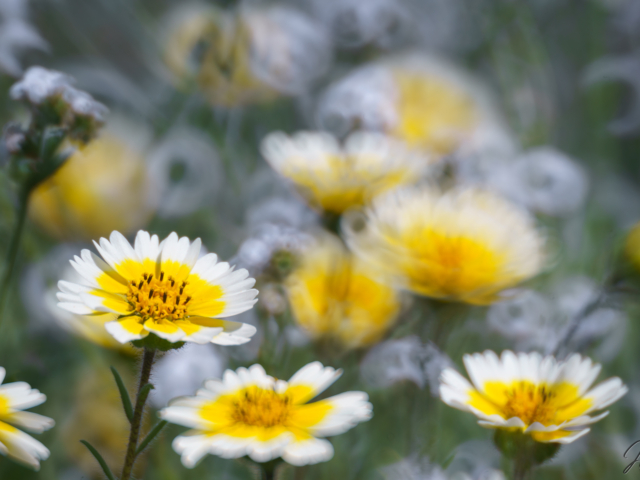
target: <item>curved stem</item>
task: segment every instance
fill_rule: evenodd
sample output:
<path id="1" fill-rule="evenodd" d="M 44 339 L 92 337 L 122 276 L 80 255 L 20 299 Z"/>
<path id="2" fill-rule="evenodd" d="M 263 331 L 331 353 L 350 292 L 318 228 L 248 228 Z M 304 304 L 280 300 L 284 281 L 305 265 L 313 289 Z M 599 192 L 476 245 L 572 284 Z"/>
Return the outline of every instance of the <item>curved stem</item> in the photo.
<path id="1" fill-rule="evenodd" d="M 145 348 L 141 367 L 139 384 L 129 438 L 124 464 L 120 480 L 129 480 L 136 458 L 136 451 L 137 449 L 144 408 L 146 401 L 146 396 L 141 398 L 141 393 L 145 385 L 149 383 L 150 377 L 155 355 L 155 350 Z"/>
<path id="2" fill-rule="evenodd" d="M 4 317 L 4 310 L 8 292 L 14 271 L 26 219 L 28 208 L 28 202 L 31 189 L 25 187 L 21 187 L 18 203 L 16 217 L 16 223 L 11 237 L 2 275 L 0 282 L 0 329 L 2 326 L 2 321 Z"/>

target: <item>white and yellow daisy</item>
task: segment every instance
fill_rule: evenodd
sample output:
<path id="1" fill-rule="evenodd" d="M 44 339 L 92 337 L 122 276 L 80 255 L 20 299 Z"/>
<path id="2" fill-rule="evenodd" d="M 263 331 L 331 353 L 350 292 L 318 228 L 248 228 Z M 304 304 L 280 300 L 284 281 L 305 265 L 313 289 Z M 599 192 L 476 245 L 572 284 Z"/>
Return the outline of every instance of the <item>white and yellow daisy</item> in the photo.
<path id="1" fill-rule="evenodd" d="M 323 210 L 339 214 L 348 208 L 361 206 L 369 202 L 374 196 L 395 187 L 414 183 L 425 175 L 428 164 L 426 157 L 407 150 L 402 143 L 384 135 L 371 132 L 357 132 L 349 136 L 343 146 L 330 134 L 322 132 L 300 132 L 291 137 L 281 132 L 276 132 L 267 136 L 263 142 L 261 150 L 265 158 L 278 173 L 293 182 L 310 204 Z"/>
<path id="2" fill-rule="evenodd" d="M 343 433 L 356 425 L 371 418 L 372 407 L 365 392 L 348 392 L 308 404 L 307 402 L 322 392 L 341 376 L 341 372 L 315 361 L 300 369 L 288 382 L 268 376 L 260 365 L 226 371 L 222 380 L 208 380 L 194 397 L 180 397 L 159 413 L 164 420 L 194 428 L 185 435 L 177 437 L 173 443 L 174 449 L 182 455 L 182 464 L 191 469 L 208 453 L 226 458 L 236 458 L 247 455 L 256 462 L 265 462 L 280 456 L 289 463 L 297 466 L 327 461 L 333 457 L 333 448 L 330 442 L 320 437 Z"/>
<path id="3" fill-rule="evenodd" d="M 59 281 L 59 307 L 80 315 L 106 315 L 105 328 L 120 343 L 141 339 L 152 333 L 170 342 L 187 341 L 203 344 L 211 342 L 223 345 L 236 345 L 248 342 L 257 329 L 250 325 L 221 319 L 250 310 L 256 301 L 257 290 L 251 289 L 255 282 L 244 268 L 236 271 L 227 262 L 218 262 L 217 255 L 210 253 L 199 258 L 201 247 L 200 239 L 191 242 L 185 237 L 179 238 L 175 231 L 160 243 L 158 236 L 144 231 L 138 232 L 133 247 L 120 232 L 114 231 L 108 240 L 104 238 L 94 243 L 102 258 L 85 249 L 70 262 L 83 278 L 83 283 Z"/>
<path id="4" fill-rule="evenodd" d="M 537 442 L 568 444 L 589 432 L 589 425 L 605 417 L 608 411 L 592 417 L 589 414 L 607 407 L 627 393 L 628 389 L 618 377 L 611 378 L 591 388 L 601 369 L 600 365 L 592 363 L 590 359 L 574 354 L 565 361 L 558 361 L 552 356 L 543 357 L 537 353 L 514 353 L 510 351 L 503 352 L 500 358 L 492 351 L 487 350 L 482 354 L 465 355 L 463 360 L 472 384 L 451 367 L 441 373 L 440 396 L 445 403 L 455 408 L 475 414 L 479 419 L 479 424 L 484 427 L 507 429 L 528 434 Z"/>
<path id="5" fill-rule="evenodd" d="M 430 153 L 435 159 L 454 153 L 459 150 L 472 150 L 501 138 L 510 139 L 490 94 L 481 83 L 457 66 L 441 58 L 419 52 L 391 57 L 360 67 L 328 88 L 318 105 L 317 118 L 323 128 L 352 128 L 357 125 L 361 128 L 382 131 L 402 140 L 411 146 Z"/>
<path id="6" fill-rule="evenodd" d="M 367 346 L 379 341 L 396 320 L 401 308 L 401 301 L 399 292 L 393 288 L 379 272 L 348 252 L 340 240 L 327 234 L 305 250 L 298 259 L 299 264 L 288 277 L 285 284 L 294 319 L 310 336 L 316 339 L 329 337 L 336 339 L 346 347 L 354 348 Z"/>
<path id="7" fill-rule="evenodd" d="M 0 453 L 35 470 L 39 470 L 41 460 L 48 459 L 50 452 L 44 445 L 16 427 L 20 427 L 35 433 L 41 433 L 53 427 L 55 423 L 51 418 L 23 410 L 42 404 L 46 401 L 46 396 L 24 382 L 16 382 L 0 386 Z M 0 367 L 0 385 L 4 379 L 6 372 L 4 368 Z"/>
<path id="8" fill-rule="evenodd" d="M 538 273 L 544 264 L 544 239 L 536 229 L 533 218 L 529 214 L 490 192 L 473 189 L 459 189 L 443 193 L 431 188 L 409 188 L 384 195 L 376 199 L 366 215 L 367 219 L 365 227 L 360 229 L 351 226 L 349 220 L 345 224 L 348 245 L 361 257 L 397 279 L 399 283 L 412 292 L 430 297 L 473 304 L 489 304 L 499 299 L 501 292 Z"/>

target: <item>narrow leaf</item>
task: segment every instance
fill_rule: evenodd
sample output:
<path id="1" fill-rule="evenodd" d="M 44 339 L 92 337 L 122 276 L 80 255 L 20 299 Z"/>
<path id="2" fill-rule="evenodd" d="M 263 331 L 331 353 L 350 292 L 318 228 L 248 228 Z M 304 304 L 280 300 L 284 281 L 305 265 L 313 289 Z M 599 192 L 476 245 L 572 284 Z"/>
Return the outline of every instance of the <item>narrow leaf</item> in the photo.
<path id="1" fill-rule="evenodd" d="M 116 369 L 112 365 L 111 370 L 112 372 L 119 390 L 120 395 L 122 400 L 123 407 L 126 415 L 130 423 L 133 421 L 133 409 L 132 404 L 130 398 L 123 381 Z"/>
<path id="2" fill-rule="evenodd" d="M 156 424 L 153 428 L 147 435 L 137 448 L 135 455 L 138 456 L 154 439 L 167 424 L 168 422 L 163 420 Z"/>
<path id="3" fill-rule="evenodd" d="M 151 383 L 147 383 L 140 389 L 138 397 L 137 404 L 142 405 L 140 406 L 144 405 L 151 390 L 155 388 Z"/>
<path id="4" fill-rule="evenodd" d="M 92 454 L 96 459 L 100 465 L 108 480 L 116 480 L 113 474 L 105 461 L 96 449 L 90 444 L 84 440 L 80 440 L 81 443 L 87 447 L 87 448 Z"/>

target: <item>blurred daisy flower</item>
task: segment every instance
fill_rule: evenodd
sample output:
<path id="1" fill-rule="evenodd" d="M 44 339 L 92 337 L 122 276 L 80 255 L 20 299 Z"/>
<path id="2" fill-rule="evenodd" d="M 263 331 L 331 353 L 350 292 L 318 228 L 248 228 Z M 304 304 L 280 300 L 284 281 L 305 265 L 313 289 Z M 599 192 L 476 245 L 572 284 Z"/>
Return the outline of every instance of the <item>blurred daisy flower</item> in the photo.
<path id="1" fill-rule="evenodd" d="M 146 225 L 155 210 L 155 203 L 151 193 L 151 184 L 144 154 L 150 135 L 144 128 L 124 119 L 116 120 L 108 126 L 100 137 L 76 150 L 54 174 L 43 182 L 33 191 L 30 201 L 30 218 L 53 237 L 70 240 L 86 240 L 108 234 L 115 229 L 129 234 Z"/>
<path id="2" fill-rule="evenodd" d="M 411 456 L 400 461 L 382 468 L 381 471 L 383 477 L 388 480 L 507 480 L 503 473 L 497 470 L 487 468 L 481 469 L 471 475 L 462 472 L 450 473 L 448 468 L 446 472 L 437 465 L 431 463 L 428 458 L 415 455 Z"/>
<path id="3" fill-rule="evenodd" d="M 372 417 L 372 407 L 365 392 L 347 392 L 308 404 L 307 402 L 321 393 L 340 377 L 341 372 L 315 361 L 300 369 L 289 381 L 277 380 L 266 374 L 262 366 L 254 365 L 248 369 L 226 370 L 222 380 L 208 380 L 194 397 L 184 397 L 176 399 L 159 414 L 164 420 L 194 428 L 185 435 L 177 437 L 173 443 L 174 449 L 182 455 L 182 464 L 191 469 L 208 453 L 226 458 L 237 458 L 247 455 L 256 462 L 266 462 L 281 456 L 288 463 L 298 466 L 317 463 L 331 459 L 333 455 L 333 448 L 330 442 L 320 437 L 339 434 Z"/>
<path id="4" fill-rule="evenodd" d="M 285 284 L 287 293 L 295 322 L 314 338 L 330 337 L 336 339 L 346 347 L 354 348 L 367 346 L 379 341 L 396 320 L 401 307 L 401 301 L 399 293 L 385 282 L 385 277 L 365 263 L 350 254 L 339 239 L 326 235 L 304 251 L 298 259 L 299 264 L 287 278 Z"/>
<path id="5" fill-rule="evenodd" d="M 24 382 L 15 382 L 0 386 L 0 453 L 18 462 L 35 470 L 39 470 L 41 460 L 48 459 L 50 452 L 45 446 L 15 427 L 20 427 L 35 433 L 41 433 L 53 427 L 55 423 L 52 419 L 38 414 L 22 411 L 46 402 L 46 396 Z M 0 366 L 0 384 L 4 379 L 7 371 Z"/>
<path id="6" fill-rule="evenodd" d="M 342 224 L 346 231 L 347 241 L 355 253 L 399 281 L 406 289 L 421 295 L 447 300 L 478 304 L 489 304 L 501 298 L 501 292 L 537 274 L 544 264 L 544 239 L 536 229 L 533 218 L 513 205 L 490 192 L 473 189 L 459 189 L 441 193 L 434 189 L 414 187 L 393 192 L 377 198 L 365 214 L 364 223 L 359 215 L 352 215 Z"/>
<path id="7" fill-rule="evenodd" d="M 496 130 L 503 131 L 502 123 L 489 95 L 477 81 L 455 66 L 435 57 L 413 54 L 388 59 L 364 66 L 330 86 L 319 100 L 316 115 L 320 126 L 342 135 L 356 128 L 382 131 L 405 141 L 409 146 L 421 149 L 439 158 L 463 148 L 479 148 L 485 140 L 494 138 Z"/>
<path id="8" fill-rule="evenodd" d="M 330 134 L 319 132 L 301 132 L 292 137 L 277 131 L 269 135 L 263 141 L 261 150 L 264 156 L 273 168 L 284 177 L 292 181 L 311 205 L 328 212 L 340 214 L 350 207 L 359 207 L 369 202 L 374 196 L 398 186 L 412 184 L 424 176 L 429 162 L 422 156 L 408 150 L 399 142 L 383 135 L 371 132 L 356 132 L 349 136 L 342 145 Z"/>
<path id="9" fill-rule="evenodd" d="M 249 310 L 256 301 L 257 290 L 251 289 L 255 282 L 244 269 L 236 271 L 225 262 L 218 262 L 217 255 L 210 253 L 199 258 L 201 239 L 190 242 L 188 238 L 173 233 L 160 243 L 158 236 L 144 231 L 138 232 L 133 247 L 120 232 L 113 231 L 109 240 L 103 238 L 94 243 L 102 259 L 85 249 L 70 262 L 82 277 L 81 284 L 60 280 L 58 298 L 60 307 L 76 314 L 105 316 L 105 329 L 120 343 L 143 339 L 151 333 L 171 343 L 185 341 L 203 344 L 211 342 L 226 345 L 235 345 L 248 342 L 256 330 L 254 326 L 221 319 Z"/>
<path id="10" fill-rule="evenodd" d="M 590 388 L 602 368 L 587 358 L 574 354 L 565 361 L 558 361 L 552 356 L 543 357 L 535 352 L 530 354 L 505 351 L 500 358 L 493 352 L 488 350 L 481 354 L 465 355 L 463 360 L 473 385 L 452 368 L 442 372 L 440 392 L 442 400 L 452 407 L 473 413 L 479 418 L 479 424 L 484 427 L 520 431 L 538 442 L 569 444 L 590 431 L 589 425 L 604 418 L 608 411 L 593 417 L 588 414 L 607 407 L 627 393 L 628 389 L 619 378 L 615 377 L 601 383 L 594 388 Z"/>
<path id="11" fill-rule="evenodd" d="M 331 58 L 330 42 L 324 29 L 301 12 L 291 8 L 280 6 L 263 9 L 241 8 L 233 13 L 205 6 L 182 8 L 170 14 L 168 39 L 166 43 L 165 61 L 176 77 L 182 81 L 192 78 L 212 104 L 227 107 L 268 101 L 281 94 L 296 95 L 305 92 L 312 82 L 328 69 Z"/>

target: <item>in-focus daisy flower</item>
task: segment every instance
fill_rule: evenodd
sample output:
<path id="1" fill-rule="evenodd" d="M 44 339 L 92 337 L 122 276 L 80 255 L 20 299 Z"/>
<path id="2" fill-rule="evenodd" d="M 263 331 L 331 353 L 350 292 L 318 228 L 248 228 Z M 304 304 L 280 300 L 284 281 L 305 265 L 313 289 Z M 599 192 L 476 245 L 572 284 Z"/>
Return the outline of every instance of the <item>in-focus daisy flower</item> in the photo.
<path id="1" fill-rule="evenodd" d="M 194 428 L 185 435 L 176 437 L 173 443 L 174 449 L 182 455 L 182 464 L 191 469 L 208 453 L 226 458 L 237 458 L 247 455 L 256 462 L 265 462 L 280 457 L 291 464 L 300 466 L 330 460 L 333 455 L 333 448 L 330 442 L 320 437 L 339 434 L 372 417 L 372 407 L 365 392 L 348 392 L 311 403 L 306 403 L 322 392 L 340 377 L 342 372 L 314 361 L 301 369 L 288 381 L 277 380 L 266 374 L 262 366 L 254 365 L 248 369 L 226 370 L 222 380 L 208 380 L 195 396 L 176 399 L 159 414 L 164 420 Z"/>
<path id="2" fill-rule="evenodd" d="M 235 345 L 248 342 L 256 330 L 254 326 L 222 319 L 249 310 L 256 301 L 257 290 L 251 289 L 255 282 L 244 269 L 236 271 L 225 262 L 218 262 L 217 255 L 210 253 L 199 258 L 201 247 L 200 239 L 191 242 L 185 237 L 179 238 L 175 231 L 160 243 L 158 236 L 144 231 L 138 232 L 133 247 L 120 232 L 113 231 L 109 240 L 103 238 L 94 243 L 102 258 L 85 249 L 70 262 L 83 278 L 83 283 L 60 281 L 59 306 L 76 314 L 108 316 L 104 328 L 121 343 L 141 339 L 152 333 L 170 342 L 188 341 L 202 344 L 210 342 L 225 345 Z"/>
<path id="3" fill-rule="evenodd" d="M 345 346 L 353 348 L 370 345 L 380 340 L 396 319 L 401 308 L 400 294 L 388 284 L 380 273 L 349 253 L 344 247 L 339 239 L 327 235 L 305 250 L 298 258 L 299 264 L 287 278 L 285 285 L 295 321 L 313 338 L 329 337 L 336 339 Z"/>
<path id="4" fill-rule="evenodd" d="M 468 381 L 454 369 L 446 369 L 441 376 L 440 394 L 443 401 L 452 407 L 475 414 L 481 426 L 519 431 L 529 435 L 537 442 L 568 444 L 589 432 L 589 425 L 604 418 L 608 412 L 593 416 L 589 415 L 610 405 L 627 393 L 628 389 L 619 378 L 613 377 L 591 388 L 601 369 L 600 365 L 592 363 L 590 359 L 574 354 L 565 361 L 558 361 L 552 356 L 543 357 L 537 353 L 514 353 L 510 351 L 503 352 L 500 358 L 492 351 L 487 350 L 482 354 L 465 355 L 463 360 L 472 383 Z"/>
<path id="5" fill-rule="evenodd" d="M 51 452 L 41 443 L 17 428 L 19 427 L 35 433 L 41 433 L 53 427 L 55 423 L 51 418 L 23 410 L 45 403 L 46 396 L 24 382 L 16 382 L 0 386 L 0 453 L 18 462 L 39 471 L 40 460 L 46 460 Z M 4 368 L 0 367 L 0 384 L 4 380 L 6 372 Z"/>
<path id="6" fill-rule="evenodd" d="M 301 132 L 292 137 L 277 131 L 266 137 L 262 144 L 262 152 L 265 158 L 276 171 L 293 182 L 310 204 L 323 210 L 339 214 L 348 208 L 361 206 L 369 202 L 374 196 L 395 187 L 414 183 L 424 175 L 428 164 L 424 157 L 409 151 L 399 142 L 380 134 L 369 132 L 357 132 L 349 136 L 343 146 L 330 134 L 319 132 Z"/>
<path id="7" fill-rule="evenodd" d="M 490 96 L 479 83 L 457 67 L 436 57 L 413 54 L 387 59 L 361 67 L 329 87 L 320 100 L 316 114 L 321 127 L 343 132 L 356 128 L 379 130 L 403 140 L 412 147 L 418 148 L 430 153 L 437 158 L 453 153 L 459 149 L 477 147 L 494 138 L 497 132 L 504 131 L 503 123 Z"/>
<path id="8" fill-rule="evenodd" d="M 115 230 L 131 233 L 144 226 L 154 212 L 154 201 L 151 195 L 150 181 L 144 154 L 147 132 L 132 122 L 124 120 L 113 122 L 99 138 L 84 146 L 80 146 L 53 175 L 40 184 L 34 191 L 30 200 L 30 217 L 49 234 L 59 239 L 76 240 L 86 240 L 106 235 Z"/>
<path id="9" fill-rule="evenodd" d="M 488 304 L 500 299 L 500 292 L 538 273 L 543 265 L 543 238 L 535 227 L 533 218 L 515 206 L 488 191 L 461 189 L 441 193 L 433 189 L 415 187 L 392 192 L 376 199 L 366 214 L 365 228 L 357 229 L 359 221 L 348 221 L 343 225 L 347 232 L 347 241 L 356 254 L 394 277 L 408 290 L 426 296 L 475 304 Z"/>

